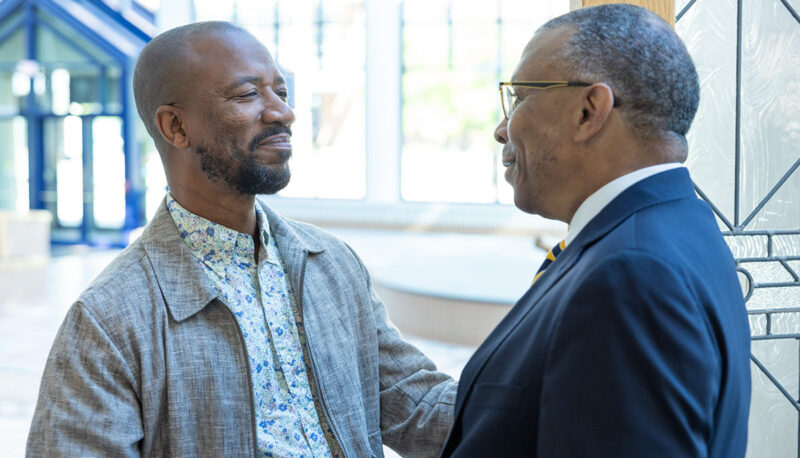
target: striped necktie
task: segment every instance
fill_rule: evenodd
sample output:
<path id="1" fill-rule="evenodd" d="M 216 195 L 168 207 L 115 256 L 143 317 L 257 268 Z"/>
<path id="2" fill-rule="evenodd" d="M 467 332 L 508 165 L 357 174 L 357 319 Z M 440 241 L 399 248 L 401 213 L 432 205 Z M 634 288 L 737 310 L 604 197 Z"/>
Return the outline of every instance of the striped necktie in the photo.
<path id="1" fill-rule="evenodd" d="M 533 285 L 541 276 L 549 265 L 554 262 L 556 258 L 565 248 L 565 240 L 563 240 L 556 245 L 547 253 L 546 258 L 538 270 L 531 284 Z"/>

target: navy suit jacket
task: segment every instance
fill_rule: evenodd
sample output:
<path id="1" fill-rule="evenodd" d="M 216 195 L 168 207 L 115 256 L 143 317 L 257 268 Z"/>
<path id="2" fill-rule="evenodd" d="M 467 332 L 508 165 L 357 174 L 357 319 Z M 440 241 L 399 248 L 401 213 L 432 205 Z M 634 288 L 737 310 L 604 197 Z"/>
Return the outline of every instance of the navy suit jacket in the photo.
<path id="1" fill-rule="evenodd" d="M 511 457 L 740 457 L 745 455 L 750 395 L 750 332 L 741 290 L 737 279 L 734 261 L 707 204 L 696 197 L 687 169 L 680 168 L 656 174 L 626 189 L 598 214 L 524 295 L 479 348 L 463 370 L 457 394 L 454 426 L 442 456 Z"/>

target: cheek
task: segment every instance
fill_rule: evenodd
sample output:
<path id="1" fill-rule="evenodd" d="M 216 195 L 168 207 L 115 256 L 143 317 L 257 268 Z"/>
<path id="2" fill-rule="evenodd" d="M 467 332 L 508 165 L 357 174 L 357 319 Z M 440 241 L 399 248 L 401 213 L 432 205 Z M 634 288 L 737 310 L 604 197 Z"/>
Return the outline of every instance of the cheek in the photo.
<path id="1" fill-rule="evenodd" d="M 524 160 L 525 150 L 524 151 L 525 140 L 528 135 L 528 127 L 522 122 L 518 121 L 518 118 L 512 117 L 508 124 L 508 141 L 516 152 L 515 157 L 517 164 L 520 160 Z"/>
<path id="2" fill-rule="evenodd" d="M 209 113 L 208 124 L 215 140 L 219 141 L 226 140 L 242 140 L 242 135 L 247 135 L 256 123 L 251 115 L 241 110 L 234 111 L 236 112 Z"/>
<path id="3" fill-rule="evenodd" d="M 536 160 L 535 156 L 539 148 L 538 134 L 530 123 L 517 122 L 509 125 L 509 141 L 513 146 L 516 152 L 515 157 L 515 166 L 518 177 L 530 173 L 528 169 L 532 162 Z"/>

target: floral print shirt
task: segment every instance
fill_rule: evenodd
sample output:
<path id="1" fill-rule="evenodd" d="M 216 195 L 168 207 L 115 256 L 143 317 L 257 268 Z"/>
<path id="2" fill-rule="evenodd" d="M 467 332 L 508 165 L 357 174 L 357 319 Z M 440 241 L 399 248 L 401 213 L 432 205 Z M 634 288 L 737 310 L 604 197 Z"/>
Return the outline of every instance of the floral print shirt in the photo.
<path id="1" fill-rule="evenodd" d="M 315 406 L 292 306 L 293 296 L 274 240 L 270 233 L 266 215 L 256 200 L 255 206 L 260 236 L 259 261 L 255 262 L 255 245 L 251 235 L 238 232 L 198 216 L 185 209 L 168 193 L 167 207 L 184 241 L 220 292 L 219 298 L 232 312 L 243 336 L 249 360 L 255 413 L 258 456 L 303 457 L 330 457 L 331 453 Z"/>

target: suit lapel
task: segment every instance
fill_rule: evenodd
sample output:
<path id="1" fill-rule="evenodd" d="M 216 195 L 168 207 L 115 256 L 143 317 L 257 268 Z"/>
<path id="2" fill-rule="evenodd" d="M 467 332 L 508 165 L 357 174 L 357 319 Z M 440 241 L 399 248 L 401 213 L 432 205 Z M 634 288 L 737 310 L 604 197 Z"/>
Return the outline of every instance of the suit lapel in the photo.
<path id="1" fill-rule="evenodd" d="M 455 419 L 459 416 L 466 398 L 473 384 L 487 362 L 506 339 L 535 307 L 543 296 L 572 268 L 587 248 L 612 230 L 631 215 L 647 207 L 672 200 L 690 197 L 695 197 L 692 182 L 686 169 L 680 168 L 660 173 L 642 180 L 624 191 L 603 209 L 581 232 L 578 236 L 556 259 L 547 269 L 540 279 L 529 289 L 477 350 L 462 373 L 455 411 Z"/>
<path id="2" fill-rule="evenodd" d="M 465 399 L 473 383 L 491 357 L 510 334 L 514 331 L 540 300 L 576 262 L 582 251 L 582 247 L 575 246 L 566 248 L 547 269 L 540 279 L 533 285 L 529 289 L 514 306 L 476 351 L 463 371 L 459 385 L 459 394 L 455 412 L 456 418 L 461 411 Z"/>

